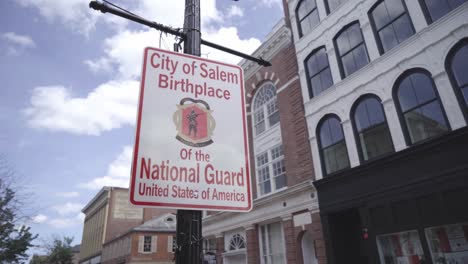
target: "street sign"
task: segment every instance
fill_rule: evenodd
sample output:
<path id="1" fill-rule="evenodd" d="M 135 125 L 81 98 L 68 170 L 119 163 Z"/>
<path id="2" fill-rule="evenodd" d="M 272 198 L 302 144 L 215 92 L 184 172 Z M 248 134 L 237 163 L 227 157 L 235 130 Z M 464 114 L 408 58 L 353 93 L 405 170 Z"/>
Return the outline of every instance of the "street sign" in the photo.
<path id="1" fill-rule="evenodd" d="M 252 204 L 249 158 L 242 68 L 237 66 L 154 48 L 146 48 L 144 52 L 144 60 L 139 101 L 137 123 L 130 184 L 130 200 L 132 204 L 148 207 L 164 207 L 184 209 L 230 211 L 251 211 Z"/>

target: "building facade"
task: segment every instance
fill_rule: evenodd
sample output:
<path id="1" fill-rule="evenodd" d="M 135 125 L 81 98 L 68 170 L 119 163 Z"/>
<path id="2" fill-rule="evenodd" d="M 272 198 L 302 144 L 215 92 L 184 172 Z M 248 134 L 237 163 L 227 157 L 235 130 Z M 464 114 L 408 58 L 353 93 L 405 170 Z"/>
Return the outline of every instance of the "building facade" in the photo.
<path id="1" fill-rule="evenodd" d="M 309 137 L 304 114 L 304 109 L 291 30 L 286 20 L 281 20 L 267 37 L 265 42 L 252 54 L 272 62 L 272 67 L 262 67 L 250 61 L 243 61 L 239 64 L 244 69 L 246 90 L 248 133 L 249 133 L 253 198 L 253 210 L 247 213 L 221 212 L 209 212 L 203 219 L 203 231 L 206 262 L 231 264 L 238 263 L 266 264 L 275 263 L 325 263 L 325 251 L 316 193 L 311 181 L 315 179 L 311 153 L 308 142 Z"/>
<path id="2" fill-rule="evenodd" d="M 174 263 L 174 254 L 176 246 L 175 236 L 176 234 L 176 218 L 175 214 L 168 213 L 147 221 L 143 224 L 129 230 L 125 233 L 103 244 L 102 259 L 103 264 L 125 263 L 132 264 L 167 264 Z"/>
<path id="3" fill-rule="evenodd" d="M 468 156 L 468 77 L 468 4 L 466 0 L 418 0 L 284 0 L 284 5 L 289 14 L 299 68 L 299 73 L 315 173 L 314 185 L 317 189 L 328 263 L 468 263 Z"/>
<path id="4" fill-rule="evenodd" d="M 96 195 L 82 210 L 85 216 L 80 252 L 80 259 L 79 263 L 90 264 L 102 263 L 103 244 L 104 244 L 123 235 L 133 228 L 141 225 L 148 221 L 164 214 L 174 212 L 174 210 L 164 209 L 141 208 L 133 206 L 129 203 L 128 188 L 110 187 L 103 187 Z"/>

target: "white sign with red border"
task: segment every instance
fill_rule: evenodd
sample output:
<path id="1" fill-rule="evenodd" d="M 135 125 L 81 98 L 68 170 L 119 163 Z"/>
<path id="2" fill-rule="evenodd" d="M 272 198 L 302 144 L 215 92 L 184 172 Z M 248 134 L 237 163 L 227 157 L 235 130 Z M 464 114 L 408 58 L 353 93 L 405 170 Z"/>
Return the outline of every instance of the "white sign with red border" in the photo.
<path id="1" fill-rule="evenodd" d="M 130 184 L 130 200 L 132 204 L 148 207 L 164 207 L 200 210 L 236 211 L 251 211 L 252 202 L 244 91 L 243 74 L 242 68 L 237 66 L 154 48 L 145 48 L 140 93 L 135 141 Z"/>

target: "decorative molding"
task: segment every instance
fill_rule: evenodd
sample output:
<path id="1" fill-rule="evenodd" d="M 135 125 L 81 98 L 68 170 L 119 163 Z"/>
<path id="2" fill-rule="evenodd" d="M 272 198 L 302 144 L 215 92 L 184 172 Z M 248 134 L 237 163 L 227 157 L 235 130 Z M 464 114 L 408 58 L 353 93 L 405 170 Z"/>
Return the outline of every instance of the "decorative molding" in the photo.
<path id="1" fill-rule="evenodd" d="M 277 94 L 278 94 L 284 90 L 294 82 L 297 80 L 299 80 L 299 75 L 296 75 L 285 84 L 278 89 L 277 90 Z"/>

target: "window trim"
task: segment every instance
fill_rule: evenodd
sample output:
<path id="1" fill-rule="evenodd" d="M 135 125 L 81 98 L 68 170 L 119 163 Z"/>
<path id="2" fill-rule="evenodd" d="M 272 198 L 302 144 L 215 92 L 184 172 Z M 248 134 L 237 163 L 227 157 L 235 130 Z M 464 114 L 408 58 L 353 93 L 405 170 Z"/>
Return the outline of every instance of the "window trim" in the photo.
<path id="1" fill-rule="evenodd" d="M 392 136 L 386 115 L 385 110 L 383 106 L 382 101 L 377 95 L 373 94 L 364 94 L 357 99 L 353 104 L 351 108 L 350 115 L 350 119 L 352 124 L 354 136 L 358 153 L 360 164 L 365 164 L 387 156 L 392 154 L 395 152 L 395 148 Z M 387 153 L 376 156 L 367 160 L 365 160 L 359 136 L 359 132 L 357 128 L 355 117 L 355 112 L 360 103 L 371 98 L 376 99 L 380 103 L 382 110 L 384 118 L 384 122 L 387 126 L 388 130 L 390 134 L 390 138 L 392 145 L 392 151 Z M 377 126 L 372 126 L 373 128 Z M 380 123 L 380 125 L 384 123 Z M 368 130 L 368 128 L 364 130 Z"/>
<path id="2" fill-rule="evenodd" d="M 267 81 L 262 84 L 257 90 L 254 95 L 252 101 L 252 112 L 251 110 L 252 116 L 252 129 L 253 137 L 256 138 L 260 136 L 265 134 L 268 131 L 280 124 L 281 120 L 281 116 L 278 122 L 272 125 L 270 124 L 269 117 L 272 116 L 268 114 L 268 105 L 275 100 L 276 100 L 277 106 L 277 110 L 278 114 L 280 114 L 278 100 L 278 96 L 277 89 L 276 85 L 272 82 L 271 81 Z M 263 113 L 264 117 L 263 121 L 265 124 L 265 129 L 261 132 L 257 134 L 256 127 L 256 118 L 255 116 L 257 111 L 260 111 L 260 109 L 255 109 L 255 101 L 261 90 L 262 89 L 263 89 L 268 85 L 272 85 L 274 89 L 275 93 L 275 94 L 274 98 L 269 99 L 269 100 L 260 106 L 261 110 Z"/>
<path id="3" fill-rule="evenodd" d="M 321 45 L 323 46 L 318 47 L 311 51 L 304 61 L 304 67 L 306 74 L 308 89 L 309 95 L 309 99 L 313 98 L 321 94 L 314 95 L 311 80 L 312 76 L 311 76 L 310 77 L 310 72 L 308 67 L 308 63 L 309 59 L 317 53 L 322 49 L 324 49 L 325 53 L 327 56 L 328 69 L 330 70 L 330 73 L 332 81 L 332 85 L 324 90 L 322 93 L 326 90 L 334 86 L 335 82 L 334 83 L 333 76 L 331 70 L 329 56 L 328 58 L 328 53 L 325 45 Z M 324 69 L 314 75 L 313 76 L 315 76 L 323 72 L 326 69 Z"/>
<path id="4" fill-rule="evenodd" d="M 283 260 L 285 264 L 287 260 L 286 240 L 285 240 L 283 223 L 280 221 L 278 222 L 269 222 L 262 224 L 261 223 L 258 227 L 258 231 L 259 249 L 259 253 L 260 263 L 263 264 L 268 264 L 270 263 L 265 263 L 264 258 L 264 256 L 272 255 L 270 251 L 269 253 L 271 254 L 266 255 L 263 251 L 263 243 L 266 243 L 266 247 L 268 248 L 269 243 L 268 233 L 270 232 L 265 232 L 267 233 L 265 236 L 267 241 L 263 241 L 262 234 L 262 227 L 265 226 L 265 230 L 267 230 L 266 226 L 272 225 L 278 223 L 279 225 L 281 241 L 282 241 L 282 246 Z M 266 250 L 269 251 L 269 249 Z"/>
<path id="5" fill-rule="evenodd" d="M 300 0 L 296 7 L 295 11 L 297 27 L 298 27 L 299 38 L 303 37 L 304 35 L 301 24 L 302 20 L 303 21 L 308 17 L 314 12 L 317 12 L 317 16 L 320 24 L 320 17 L 318 12 L 317 1 L 315 0 Z M 315 8 L 310 11 L 301 21 L 299 18 L 299 10 L 301 6 L 305 1 L 314 1 L 315 3 Z"/>
<path id="6" fill-rule="evenodd" d="M 345 0 L 336 7 L 335 9 L 331 10 L 330 11 L 329 0 L 324 0 L 325 10 L 326 8 L 326 14 L 328 15 L 337 10 L 347 2 L 349 0 Z"/>
<path id="7" fill-rule="evenodd" d="M 277 189 L 275 179 L 277 176 L 274 175 L 274 171 L 273 164 L 280 161 L 284 161 L 284 166 L 286 166 L 285 161 L 284 149 L 284 145 L 281 143 L 273 146 L 259 153 L 255 153 L 255 170 L 256 182 L 257 198 L 261 198 L 280 191 L 287 188 L 287 174 L 285 170 L 284 174 L 285 180 L 286 185 L 282 187 Z M 261 193 L 260 184 L 266 181 L 260 182 L 258 170 L 267 166 L 270 179 L 269 177 L 271 191 L 263 194 Z M 267 158 L 267 162 L 259 167 L 257 161 L 257 157 L 265 154 L 266 152 Z M 274 159 L 272 157 L 272 150 L 277 148 L 282 147 L 282 155 Z"/>
<path id="8" fill-rule="evenodd" d="M 402 130 L 404 136 L 405 142 L 408 147 L 419 145 L 423 143 L 427 142 L 444 135 L 448 133 L 452 130 L 450 123 L 446 114 L 445 108 L 440 98 L 439 92 L 430 72 L 423 68 L 413 68 L 407 70 L 400 74 L 394 83 L 392 90 L 393 101 L 394 101 Z M 433 86 L 434 92 L 437 100 L 441 106 L 442 114 L 446 123 L 447 127 L 447 131 L 436 136 L 427 138 L 412 144 L 408 128 L 402 111 L 400 101 L 398 96 L 398 92 L 401 82 L 409 76 L 415 73 L 420 73 L 426 75 L 430 80 Z M 418 108 L 422 105 L 420 105 L 416 108 Z M 409 110 L 405 112 L 409 112 Z"/>
<path id="9" fill-rule="evenodd" d="M 454 45 L 450 49 L 446 57 L 445 62 L 445 70 L 449 78 L 449 80 L 456 96 L 458 103 L 466 122 L 468 123 L 468 104 L 465 100 L 462 92 L 460 87 L 459 87 L 454 74 L 452 70 L 452 65 L 455 54 L 462 48 L 466 45 L 468 48 L 468 36 L 460 40 Z"/>
<path id="10" fill-rule="evenodd" d="M 376 42 L 379 52 L 380 55 L 383 55 L 385 52 L 383 46 L 382 41 L 380 38 L 372 13 L 379 5 L 386 1 L 387 0 L 379 0 L 369 9 L 368 13 L 368 17 L 370 22 L 374 37 L 374 41 Z M 408 16 L 410 23 L 411 28 L 413 31 L 413 35 L 417 33 L 414 27 L 414 24 L 410 15 L 408 9 L 404 0 L 399 0 L 402 4 L 405 11 L 404 13 L 400 14 L 400 15 L 389 22 L 383 27 L 380 29 L 382 29 L 392 24 L 397 20 L 402 17 L 406 14 Z M 393 49 L 398 46 L 405 41 L 402 41 L 395 46 L 388 50 L 387 52 Z"/>
<path id="11" fill-rule="evenodd" d="M 420 6 L 423 12 L 427 25 L 430 25 L 436 21 L 440 19 L 441 19 L 454 10 L 458 8 L 464 4 L 466 3 L 464 3 L 457 7 L 451 10 L 442 16 L 438 19 L 437 20 L 433 20 L 428 7 L 427 8 L 426 0 L 418 0 Z M 443 1 L 447 2 L 447 0 L 443 0 Z M 442 1 L 441 0 L 437 0 L 440 1 Z"/>
<path id="12" fill-rule="evenodd" d="M 340 118 L 335 114 L 327 114 L 321 118 L 317 125 L 316 130 L 317 145 L 319 149 L 319 153 L 322 172 L 323 177 L 328 177 L 333 175 L 338 174 L 343 171 L 347 170 L 351 168 L 351 163 L 347 146 L 346 137 L 343 128 L 342 122 Z M 325 164 L 323 149 L 321 140 L 320 135 L 320 129 L 324 123 L 324 122 L 328 120 L 330 118 L 336 118 L 340 123 L 340 127 L 342 131 L 343 135 L 343 140 L 345 145 L 346 151 L 348 158 L 348 167 L 329 173 L 327 172 Z M 338 144 L 336 143 L 335 143 L 327 147 L 329 147 Z"/>
<path id="13" fill-rule="evenodd" d="M 349 76 L 352 75 L 369 64 L 371 62 L 370 59 L 367 47 L 359 20 L 356 20 L 346 25 L 338 31 L 335 35 L 333 39 L 333 43 L 335 51 L 335 56 L 337 60 L 340 72 L 341 80 L 343 80 Z M 355 25 L 356 24 L 358 24 L 360 31 L 361 36 L 362 38 L 362 42 L 364 46 L 366 52 L 366 56 L 368 61 L 367 64 L 354 72 L 348 75 L 345 75 L 345 73 L 341 55 L 338 48 L 337 40 L 339 36 L 351 27 Z M 356 48 L 357 46 L 353 47 L 355 48 L 349 50 L 347 54 Z"/>

